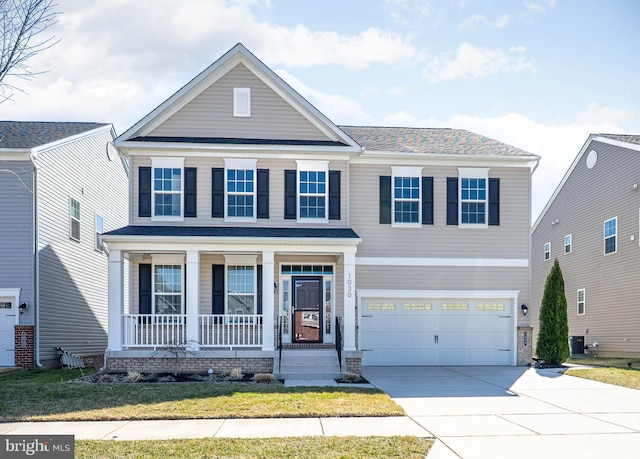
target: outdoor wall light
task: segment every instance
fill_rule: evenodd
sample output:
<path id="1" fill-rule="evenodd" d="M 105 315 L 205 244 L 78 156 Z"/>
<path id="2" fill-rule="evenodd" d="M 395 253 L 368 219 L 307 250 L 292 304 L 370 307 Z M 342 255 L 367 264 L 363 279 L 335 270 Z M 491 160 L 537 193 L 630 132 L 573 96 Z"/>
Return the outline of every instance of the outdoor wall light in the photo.
<path id="1" fill-rule="evenodd" d="M 24 313 L 25 310 L 26 312 L 27 307 L 27 303 L 21 303 L 19 306 L 19 310 L 20 314 Z"/>
<path id="2" fill-rule="evenodd" d="M 273 287 L 274 285 L 274 294 L 277 290 L 278 286 L 277 282 L 274 282 Z"/>
<path id="3" fill-rule="evenodd" d="M 526 304 L 522 304 L 521 306 L 521 310 L 522 310 L 524 316 L 526 316 L 528 312 L 528 308 Z"/>

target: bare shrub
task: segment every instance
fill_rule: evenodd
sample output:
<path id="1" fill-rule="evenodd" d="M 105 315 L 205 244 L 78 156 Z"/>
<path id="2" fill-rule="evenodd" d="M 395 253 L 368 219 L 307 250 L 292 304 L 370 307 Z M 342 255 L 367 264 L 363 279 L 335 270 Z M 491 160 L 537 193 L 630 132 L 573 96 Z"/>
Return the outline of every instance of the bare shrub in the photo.
<path id="1" fill-rule="evenodd" d="M 135 371 L 129 371 L 126 376 L 126 380 L 130 382 L 138 382 L 142 380 L 144 376 L 140 373 Z"/>
<path id="2" fill-rule="evenodd" d="M 229 379 L 232 380 L 241 380 L 243 377 L 244 376 L 242 372 L 241 368 L 234 368 L 230 371 L 229 375 Z"/>
<path id="3" fill-rule="evenodd" d="M 347 372 L 343 374 L 343 376 L 341 382 L 351 383 L 355 383 L 360 381 L 361 378 L 360 375 L 353 373 Z"/>
<path id="4" fill-rule="evenodd" d="M 273 374 L 255 374 L 253 380 L 254 378 L 254 382 L 259 383 L 263 383 L 270 384 L 275 383 L 278 381 L 277 380 Z"/>

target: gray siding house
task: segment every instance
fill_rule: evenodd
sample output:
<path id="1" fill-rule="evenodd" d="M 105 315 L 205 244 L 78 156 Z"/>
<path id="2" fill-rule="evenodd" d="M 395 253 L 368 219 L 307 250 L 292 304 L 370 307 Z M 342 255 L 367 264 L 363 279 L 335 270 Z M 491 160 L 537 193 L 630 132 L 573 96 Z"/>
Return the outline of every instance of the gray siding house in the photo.
<path id="1" fill-rule="evenodd" d="M 590 135 L 532 228 L 532 283 L 531 314 L 534 328 L 538 322 L 540 305 L 546 280 L 554 260 L 558 259 L 563 274 L 568 308 L 569 333 L 574 354 L 585 352 L 602 356 L 640 357 L 640 291 L 637 280 L 640 276 L 638 257 L 640 253 L 640 182 L 638 175 L 640 168 L 640 135 L 628 135 L 592 134 Z"/>
<path id="2" fill-rule="evenodd" d="M 107 254 L 97 237 L 99 233 L 120 227 L 127 223 L 128 181 L 127 165 L 110 145 L 115 136 L 112 125 L 97 123 L 0 121 L 0 302 L 0 366 L 57 366 L 58 354 L 55 347 L 62 347 L 80 355 L 102 355 L 107 343 Z"/>
<path id="3" fill-rule="evenodd" d="M 530 362 L 530 327 L 519 305 L 529 303 L 529 280 L 531 176 L 539 157 L 466 130 L 336 126 L 239 43 L 193 80 L 115 140 L 114 145 L 132 166 L 129 225 L 102 235 L 109 246 L 109 342 L 105 364 L 110 371 L 155 371 L 176 361 L 160 352 L 181 350 L 180 370 L 197 371 L 240 367 L 247 372 L 294 372 L 293 360 L 318 368 L 321 353 L 341 351 L 342 370 L 359 372 L 361 365 L 514 365 Z M 128 282 L 121 273 L 127 262 L 132 266 Z"/>

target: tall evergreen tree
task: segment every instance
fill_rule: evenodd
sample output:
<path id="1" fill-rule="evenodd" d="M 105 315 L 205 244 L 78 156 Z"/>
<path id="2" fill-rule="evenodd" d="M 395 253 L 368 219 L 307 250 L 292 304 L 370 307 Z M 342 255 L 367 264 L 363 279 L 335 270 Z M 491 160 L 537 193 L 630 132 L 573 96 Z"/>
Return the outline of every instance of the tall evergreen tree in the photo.
<path id="1" fill-rule="evenodd" d="M 568 333 L 567 302 L 564 289 L 564 281 L 558 260 L 555 259 L 554 264 L 547 278 L 540 309 L 539 322 L 539 330 L 537 338 L 536 351 L 537 357 L 550 364 L 560 364 L 567 360 L 570 355 Z"/>

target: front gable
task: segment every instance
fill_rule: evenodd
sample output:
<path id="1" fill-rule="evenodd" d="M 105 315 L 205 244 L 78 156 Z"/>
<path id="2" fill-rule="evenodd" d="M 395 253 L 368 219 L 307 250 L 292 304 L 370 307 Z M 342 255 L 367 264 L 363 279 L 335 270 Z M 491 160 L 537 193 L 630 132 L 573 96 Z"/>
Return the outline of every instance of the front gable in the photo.
<path id="1" fill-rule="evenodd" d="M 152 141 L 156 147 L 160 144 L 173 143 L 207 145 L 214 149 L 216 145 L 227 146 L 231 144 L 250 145 L 283 145 L 332 147 L 349 151 L 360 151 L 359 145 L 310 104 L 239 43 L 226 54 L 116 140 L 115 145 L 126 148 L 147 145 Z M 242 107 L 239 114 L 233 95 L 238 90 L 243 94 L 249 105 Z"/>

